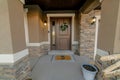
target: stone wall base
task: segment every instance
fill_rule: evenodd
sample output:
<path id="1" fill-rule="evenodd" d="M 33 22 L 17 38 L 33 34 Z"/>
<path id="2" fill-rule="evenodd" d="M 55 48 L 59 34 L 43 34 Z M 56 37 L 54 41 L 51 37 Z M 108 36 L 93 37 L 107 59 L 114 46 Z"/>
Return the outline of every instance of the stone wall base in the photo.
<path id="1" fill-rule="evenodd" d="M 41 56 L 47 54 L 50 49 L 50 45 L 48 44 L 44 44 L 46 45 L 36 46 L 32 46 L 28 47 L 29 51 L 29 56 L 30 60 L 29 58 L 30 62 L 30 66 L 31 70 L 32 70 L 38 61 L 40 57 Z"/>
<path id="2" fill-rule="evenodd" d="M 28 77 L 29 72 L 30 74 L 30 66 L 28 65 L 30 65 L 29 61 L 29 57 L 27 56 L 18 61 L 13 64 L 0 64 L 0 80 L 26 80 Z"/>

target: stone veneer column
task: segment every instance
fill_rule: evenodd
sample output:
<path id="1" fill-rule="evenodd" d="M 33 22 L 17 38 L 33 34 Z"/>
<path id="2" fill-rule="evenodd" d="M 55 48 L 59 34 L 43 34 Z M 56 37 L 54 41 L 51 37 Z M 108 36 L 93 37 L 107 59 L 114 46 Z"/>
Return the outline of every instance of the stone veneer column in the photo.
<path id="1" fill-rule="evenodd" d="M 94 52 L 94 48 L 95 34 L 95 24 L 91 25 L 89 22 L 90 18 L 93 18 L 91 17 L 95 16 L 95 11 L 91 11 L 90 13 L 86 14 L 81 14 L 81 20 L 80 25 L 81 23 L 80 28 L 80 55 L 84 55 L 88 56 L 93 59 Z"/>
<path id="2" fill-rule="evenodd" d="M 21 0 L 0 0 L 0 80 L 25 80 L 27 78 L 29 71 L 29 66 L 28 49 L 26 47 L 25 41 L 24 24 L 24 17 L 23 6 L 22 2 L 19 1 Z"/>

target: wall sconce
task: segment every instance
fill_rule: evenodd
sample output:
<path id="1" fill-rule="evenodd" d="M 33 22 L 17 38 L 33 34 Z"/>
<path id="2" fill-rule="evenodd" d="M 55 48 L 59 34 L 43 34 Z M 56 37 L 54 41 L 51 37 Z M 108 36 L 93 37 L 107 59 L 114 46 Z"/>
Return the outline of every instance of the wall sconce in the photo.
<path id="1" fill-rule="evenodd" d="M 48 25 L 47 24 L 47 21 L 44 21 L 44 26 Z"/>
<path id="2" fill-rule="evenodd" d="M 96 17 L 94 15 L 90 20 L 90 24 L 93 25 L 96 21 Z"/>

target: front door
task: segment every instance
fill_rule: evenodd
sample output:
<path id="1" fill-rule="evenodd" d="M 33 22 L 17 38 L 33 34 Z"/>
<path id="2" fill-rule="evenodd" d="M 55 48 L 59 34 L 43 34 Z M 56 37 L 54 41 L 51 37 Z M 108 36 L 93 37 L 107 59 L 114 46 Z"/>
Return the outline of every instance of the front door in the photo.
<path id="1" fill-rule="evenodd" d="M 70 35 L 71 31 L 71 18 L 67 17 L 62 17 L 64 18 L 53 18 L 49 19 L 51 20 L 51 49 L 54 50 L 70 50 L 71 48 L 71 33 Z"/>

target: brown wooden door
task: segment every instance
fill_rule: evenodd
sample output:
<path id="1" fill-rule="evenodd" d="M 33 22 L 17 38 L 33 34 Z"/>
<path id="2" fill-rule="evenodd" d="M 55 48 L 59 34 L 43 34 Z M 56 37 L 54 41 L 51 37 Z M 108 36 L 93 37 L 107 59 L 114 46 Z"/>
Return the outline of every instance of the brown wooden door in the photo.
<path id="1" fill-rule="evenodd" d="M 55 24 L 55 49 L 58 50 L 70 50 L 71 48 L 71 33 L 70 35 L 71 31 L 71 18 L 67 18 L 69 17 L 65 18 L 54 18 Z M 63 25 L 67 25 L 66 29 L 62 29 L 61 25 L 62 26 Z"/>

